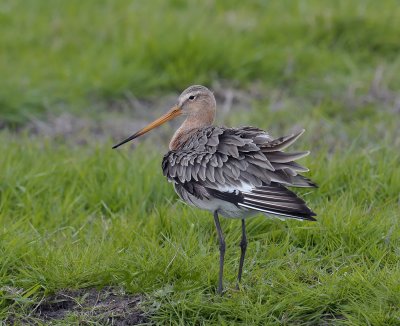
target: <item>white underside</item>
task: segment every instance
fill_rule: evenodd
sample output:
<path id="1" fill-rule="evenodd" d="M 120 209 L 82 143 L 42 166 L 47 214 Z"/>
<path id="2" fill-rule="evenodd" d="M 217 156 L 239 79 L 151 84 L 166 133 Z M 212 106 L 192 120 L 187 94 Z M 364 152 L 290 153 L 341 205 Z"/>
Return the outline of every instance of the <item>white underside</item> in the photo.
<path id="1" fill-rule="evenodd" d="M 249 217 L 253 216 L 257 214 L 262 214 L 270 218 L 277 218 L 281 220 L 288 219 L 284 216 L 280 216 L 272 215 L 262 212 L 250 209 L 247 209 L 243 207 L 239 207 L 232 203 L 222 200 L 214 198 L 210 199 L 199 199 L 187 193 L 188 200 L 183 200 L 188 204 L 195 207 L 213 212 L 217 211 L 221 215 L 228 218 L 239 219 L 245 219 Z"/>
<path id="2" fill-rule="evenodd" d="M 282 220 L 291 219 L 294 217 L 291 217 L 270 212 L 266 210 L 257 210 L 248 205 L 241 203 L 237 205 L 227 201 L 212 197 L 208 199 L 206 198 L 201 199 L 193 195 L 186 191 L 181 192 L 176 191 L 183 201 L 191 206 L 210 211 L 212 213 L 216 211 L 221 215 L 228 218 L 239 219 L 244 219 L 258 214 L 262 214 L 269 218 L 272 218 Z M 231 187 L 227 186 L 219 189 L 218 190 L 222 192 L 250 192 L 254 189 L 253 185 L 246 183 L 241 183 L 240 186 Z M 173 183 L 175 188 L 177 186 Z"/>
<path id="3" fill-rule="evenodd" d="M 250 216 L 256 213 L 247 209 L 243 209 L 229 202 L 214 198 L 210 199 L 211 200 L 205 199 L 201 200 L 189 194 L 188 193 L 189 200 L 191 201 L 186 202 L 191 205 L 201 209 L 206 210 L 213 212 L 217 211 L 220 214 L 226 217 L 231 218 L 235 218 L 242 219 Z"/>

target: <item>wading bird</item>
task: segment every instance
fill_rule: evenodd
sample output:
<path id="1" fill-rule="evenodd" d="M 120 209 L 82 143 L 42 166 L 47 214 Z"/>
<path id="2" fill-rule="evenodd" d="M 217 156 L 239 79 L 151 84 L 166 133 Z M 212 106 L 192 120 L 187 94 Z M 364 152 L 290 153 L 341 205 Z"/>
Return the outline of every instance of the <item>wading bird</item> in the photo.
<path id="1" fill-rule="evenodd" d="M 195 85 L 184 90 L 178 99 L 177 104 L 161 117 L 112 148 L 116 148 L 142 135 L 168 121 L 181 115 L 187 117 L 172 138 L 169 145 L 169 151 L 164 157 L 162 163 L 163 173 L 174 186 L 175 190 L 181 199 L 191 205 L 212 212 L 219 240 L 220 262 L 218 292 L 223 293 L 223 274 L 225 247 L 225 242 L 219 219 L 219 215 L 231 218 L 241 219 L 242 231 L 240 260 L 237 282 L 240 284 L 247 245 L 245 219 L 260 212 L 268 216 L 314 221 L 315 213 L 308 208 L 304 201 L 286 187 L 317 187 L 313 182 L 300 174 L 309 170 L 294 161 L 309 154 L 309 152 L 284 152 L 286 148 L 298 139 L 304 131 L 280 138 L 273 138 L 263 130 L 253 127 L 230 128 L 213 126 L 216 110 L 216 102 L 213 93 L 205 86 Z"/>

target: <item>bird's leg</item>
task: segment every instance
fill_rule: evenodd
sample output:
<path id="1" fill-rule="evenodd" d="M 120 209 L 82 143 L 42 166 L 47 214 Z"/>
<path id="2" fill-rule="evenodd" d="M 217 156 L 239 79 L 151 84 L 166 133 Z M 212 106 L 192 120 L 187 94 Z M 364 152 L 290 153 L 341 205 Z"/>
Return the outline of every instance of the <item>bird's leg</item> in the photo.
<path id="1" fill-rule="evenodd" d="M 223 269 L 224 265 L 225 247 L 225 242 L 218 215 L 218 211 L 214 211 L 214 218 L 215 224 L 217 231 L 219 240 L 220 260 L 219 278 L 218 291 L 219 294 L 222 294 L 223 288 Z"/>
<path id="2" fill-rule="evenodd" d="M 247 247 L 247 241 L 245 224 L 245 220 L 243 218 L 242 221 L 242 236 L 240 244 L 241 252 L 240 261 L 239 265 L 238 278 L 237 289 L 239 288 L 239 284 L 241 280 L 243 267 L 245 256 L 246 251 Z"/>

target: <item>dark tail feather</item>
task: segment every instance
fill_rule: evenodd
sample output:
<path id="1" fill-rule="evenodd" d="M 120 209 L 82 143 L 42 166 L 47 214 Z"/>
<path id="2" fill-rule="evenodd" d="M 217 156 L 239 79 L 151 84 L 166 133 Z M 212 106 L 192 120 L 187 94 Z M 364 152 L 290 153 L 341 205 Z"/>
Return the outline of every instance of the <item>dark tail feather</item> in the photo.
<path id="1" fill-rule="evenodd" d="M 304 201 L 291 191 L 280 185 L 275 185 L 271 184 L 270 186 L 265 186 L 255 189 L 250 192 L 242 192 L 243 196 L 243 201 L 237 204 L 242 207 L 255 210 L 269 214 L 285 217 L 287 217 L 304 220 L 315 221 L 316 219 L 312 216 L 316 216 L 316 214 L 308 208 Z"/>
<path id="2" fill-rule="evenodd" d="M 269 214 L 303 220 L 316 221 L 316 219 L 312 217 L 317 215 L 307 207 L 306 203 L 293 192 L 283 186 L 276 183 L 270 183 L 272 184 L 255 188 L 249 192 L 233 191 L 235 192 L 222 192 L 216 189 L 206 188 L 208 193 L 212 195 L 213 197 L 230 202 L 240 207 L 254 210 Z"/>

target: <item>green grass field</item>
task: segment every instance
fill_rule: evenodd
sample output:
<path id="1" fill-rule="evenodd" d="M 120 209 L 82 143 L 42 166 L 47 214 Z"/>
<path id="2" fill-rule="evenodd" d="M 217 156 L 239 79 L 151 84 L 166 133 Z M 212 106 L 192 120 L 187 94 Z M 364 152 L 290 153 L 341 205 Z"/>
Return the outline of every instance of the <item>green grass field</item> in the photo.
<path id="1" fill-rule="evenodd" d="M 396 1 L 298 1 L 243 2 L 235 1 L 176 1 L 5 1 L 0 4 L 0 69 L 4 78 L 0 79 L 0 295 L 0 324 L 104 324 L 104 319 L 90 314 L 69 313 L 57 320 L 43 320 L 35 313 L 48 297 L 59 291 L 114 287 L 131 296 L 141 295 L 140 310 L 146 314 L 146 322 L 155 324 L 208 325 L 256 324 L 263 325 L 400 325 L 400 117 L 400 63 L 398 33 L 400 26 L 400 8 Z M 260 216 L 247 221 L 249 244 L 241 291 L 234 290 L 239 259 L 240 221 L 222 220 L 227 243 L 225 278 L 226 293 L 221 297 L 216 294 L 218 271 L 218 246 L 212 215 L 181 203 L 161 173 L 161 159 L 173 130 L 167 126 L 159 133 L 150 134 L 133 149 L 112 150 L 111 145 L 120 140 L 111 137 L 106 128 L 96 132 L 82 127 L 78 134 L 47 136 L 31 129 L 32 121 L 51 121 L 52 117 L 67 113 L 75 117 L 113 125 L 114 119 L 151 120 L 156 114 L 150 109 L 160 112 L 168 108 L 163 99 L 194 83 L 203 83 L 214 88 L 239 90 L 252 99 L 245 105 L 239 101 L 234 107 L 218 116 L 217 123 L 231 126 L 255 125 L 279 136 L 304 127 L 307 131 L 293 148 L 313 151 L 303 162 L 312 171 L 307 175 L 319 184 L 319 189 L 300 192 L 317 214 L 318 222 L 278 221 Z M 114 107 L 131 95 L 150 103 L 141 113 L 134 107 Z M 136 130 L 120 130 L 120 134 L 127 135 Z"/>

